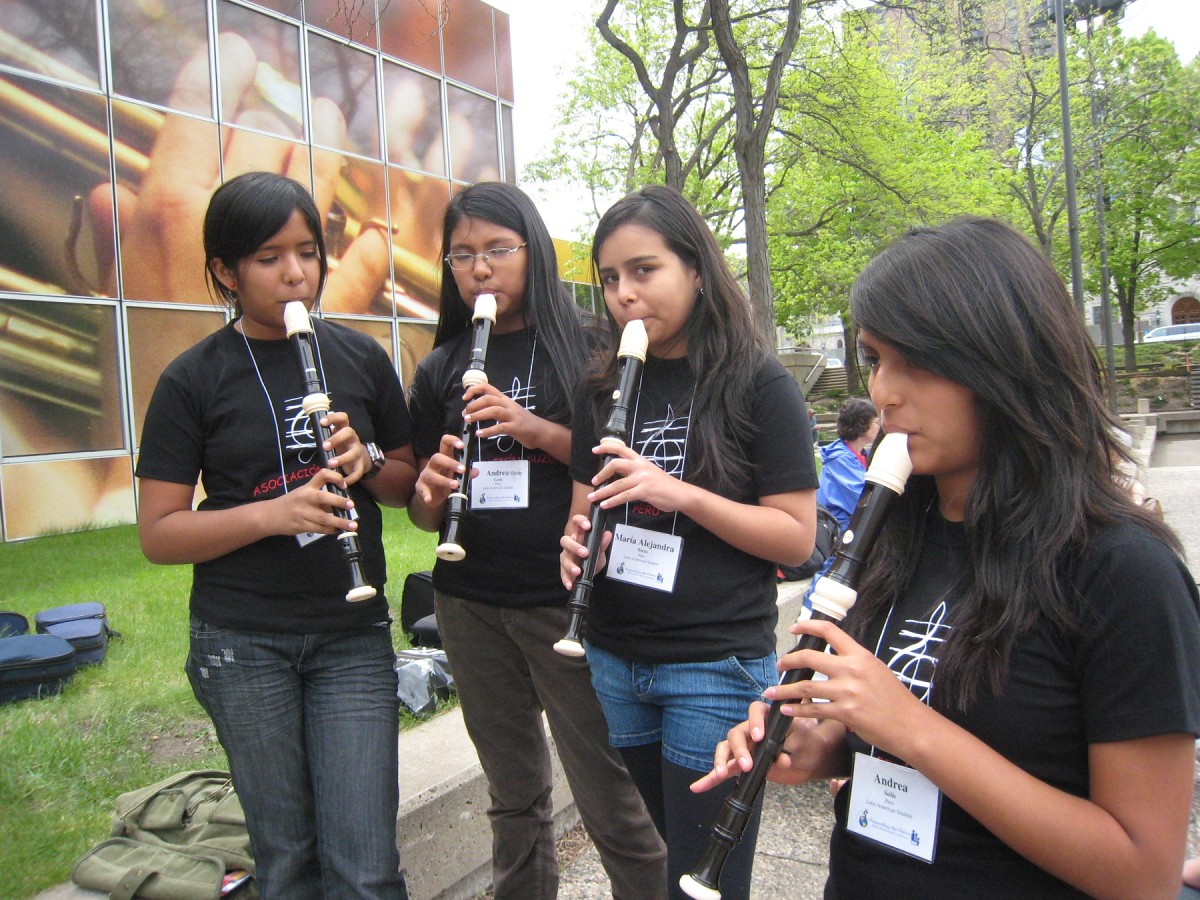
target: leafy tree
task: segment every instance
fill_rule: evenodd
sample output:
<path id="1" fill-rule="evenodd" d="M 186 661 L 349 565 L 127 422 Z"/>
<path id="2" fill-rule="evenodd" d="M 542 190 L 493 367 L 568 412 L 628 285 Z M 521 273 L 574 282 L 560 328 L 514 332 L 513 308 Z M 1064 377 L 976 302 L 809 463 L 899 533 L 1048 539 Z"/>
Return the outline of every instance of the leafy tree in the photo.
<path id="1" fill-rule="evenodd" d="M 777 106 L 779 88 L 795 48 L 804 12 L 831 5 L 832 0 L 789 0 L 732 4 L 727 0 L 607 0 L 596 22 L 598 36 L 624 61 L 622 66 L 611 66 L 613 55 L 594 42 L 595 60 L 572 84 L 574 93 L 565 110 L 577 135 L 580 121 L 610 122 L 614 107 L 632 112 L 619 137 L 609 132 L 610 145 L 621 147 L 620 158 L 611 153 L 577 169 L 593 185 L 623 183 L 625 191 L 648 181 L 663 181 L 685 192 L 728 243 L 738 231 L 747 248 L 745 263 L 750 292 L 768 329 L 773 323 L 766 227 L 767 171 L 766 151 Z M 532 170 L 541 175 L 564 169 L 582 154 L 579 137 L 560 138 L 552 157 Z"/>
<path id="2" fill-rule="evenodd" d="M 1169 293 L 1171 279 L 1192 276 L 1200 267 L 1200 224 L 1196 220 L 1196 198 L 1200 196 L 1200 164 L 1196 152 L 1200 128 L 1200 66 L 1195 61 L 1188 67 L 1182 66 L 1171 43 L 1152 34 L 1131 40 L 1108 28 L 1094 35 L 1092 61 L 1096 71 L 1091 90 L 1096 112 L 1095 129 L 1088 158 L 1093 162 L 1084 170 L 1089 205 L 1094 218 L 1098 193 L 1094 176 L 1099 173 L 1103 179 L 1110 282 L 1119 308 L 1125 368 L 1134 368 L 1137 314 Z M 1095 225 L 1085 230 L 1091 287 L 1098 290 L 1100 274 Z"/>
<path id="3" fill-rule="evenodd" d="M 912 225 L 937 223 L 967 211 L 1003 215 L 1011 212 L 1012 202 L 1000 188 L 997 160 L 979 129 L 963 124 L 950 125 L 936 117 L 937 106 L 923 94 L 930 84 L 921 68 L 887 59 L 886 47 L 853 38 L 823 58 L 830 70 L 822 73 L 798 72 L 784 89 L 791 101 L 781 115 L 780 136 L 794 159 L 786 179 L 771 200 L 772 255 L 779 321 L 793 331 L 802 332 L 809 317 L 838 316 L 842 322 L 850 391 L 855 391 L 858 378 L 853 348 L 857 340 L 848 317 L 848 290 L 858 272 L 880 249 Z M 816 87 L 840 85 L 840 94 L 817 94 Z M 829 107 L 822 115 L 817 99 Z"/>
<path id="4" fill-rule="evenodd" d="M 592 38 L 591 55 L 573 79 L 555 152 L 529 169 L 535 175 L 576 178 L 608 197 L 657 180 L 674 184 L 693 200 L 726 245 L 746 243 L 746 274 L 755 302 L 772 305 L 774 320 L 801 333 L 813 316 L 841 316 L 847 347 L 854 343 L 845 311 L 849 283 L 870 257 L 906 227 L 969 212 L 997 215 L 1023 227 L 1065 270 L 1067 249 L 1058 236 L 1065 203 L 1061 113 L 1053 25 L 1044 19 L 1044 0 L 877 0 L 871 8 L 824 18 L 835 6 L 820 0 L 606 0 Z M 1104 95 L 1101 129 L 1112 276 L 1129 345 L 1134 313 L 1161 290 L 1162 277 L 1195 272 L 1197 243 L 1187 198 L 1197 197 L 1196 110 L 1197 68 L 1182 68 L 1166 50 L 1117 41 L 1114 29 L 1098 46 Z M 1083 213 L 1091 209 L 1089 86 L 1093 70 L 1083 35 L 1071 28 L 1068 59 Z M 1094 247 L 1090 247 L 1092 288 L 1099 282 Z"/>
<path id="5" fill-rule="evenodd" d="M 724 71 L 712 46 L 704 5 L 666 0 L 607 1 L 589 40 L 590 59 L 583 63 L 569 84 L 566 100 L 560 110 L 562 122 L 550 153 L 526 168 L 533 179 L 563 177 L 586 185 L 593 196 L 593 217 L 600 217 L 601 199 L 629 192 L 649 183 L 669 183 L 687 194 L 720 232 L 727 233 L 738 205 L 737 174 L 730 149 L 732 112 Z M 690 26 L 689 15 L 698 22 Z"/>
<path id="6" fill-rule="evenodd" d="M 810 0 L 788 0 L 783 10 L 786 14 L 781 31 L 762 27 L 772 19 L 752 4 L 741 3 L 742 15 L 736 17 L 728 0 L 711 0 L 710 6 L 716 42 L 732 83 L 735 118 L 734 149 L 741 186 L 746 244 L 749 291 L 752 302 L 758 307 L 765 332 L 773 336 L 775 321 L 767 227 L 766 191 L 767 169 L 766 148 L 773 129 L 783 77 L 796 47 L 801 25 L 801 15 L 807 7 L 821 5 Z"/>

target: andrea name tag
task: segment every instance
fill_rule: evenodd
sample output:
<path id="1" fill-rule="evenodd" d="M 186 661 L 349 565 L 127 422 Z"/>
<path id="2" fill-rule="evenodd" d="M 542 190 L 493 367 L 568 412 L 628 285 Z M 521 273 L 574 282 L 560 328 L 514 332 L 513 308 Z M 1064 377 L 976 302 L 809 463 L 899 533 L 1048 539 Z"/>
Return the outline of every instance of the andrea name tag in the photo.
<path id="1" fill-rule="evenodd" d="M 933 862 L 940 811 L 941 793 L 934 784 L 914 769 L 856 752 L 848 813 L 847 830 L 926 862 Z"/>
<path id="2" fill-rule="evenodd" d="M 473 463 L 473 467 L 478 470 L 478 475 L 470 482 L 471 509 L 510 509 L 527 508 L 529 504 L 529 462 L 525 460 L 506 460 Z"/>
<path id="3" fill-rule="evenodd" d="M 626 525 L 617 525 L 608 553 L 607 576 L 613 579 L 666 592 L 672 592 L 679 564 L 683 540 L 677 536 Z"/>

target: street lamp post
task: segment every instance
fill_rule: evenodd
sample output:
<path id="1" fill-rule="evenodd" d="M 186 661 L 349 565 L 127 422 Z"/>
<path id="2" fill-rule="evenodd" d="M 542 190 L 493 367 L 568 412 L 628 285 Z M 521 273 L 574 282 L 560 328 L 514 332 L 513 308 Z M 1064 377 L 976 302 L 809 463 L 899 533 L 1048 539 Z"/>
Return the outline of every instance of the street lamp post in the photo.
<path id="1" fill-rule="evenodd" d="M 1055 20 L 1058 57 L 1058 69 L 1063 137 L 1063 149 L 1072 275 L 1072 295 L 1080 314 L 1084 313 L 1082 267 L 1071 129 L 1065 39 L 1065 0 L 1047 0 L 1048 12 Z M 1094 136 L 1094 158 L 1097 169 L 1097 222 L 1101 264 L 1101 313 L 1104 336 L 1108 387 L 1107 398 L 1112 409 L 1116 410 L 1115 359 L 1114 355 L 1105 223 L 1104 195 L 1099 138 Z M 1120 17 L 1125 4 L 1135 0 L 1071 0 L 1077 14 L 1086 18 L 1089 44 L 1089 66 L 1092 17 L 1097 14 Z M 1094 91 L 1089 100 L 1094 127 L 1097 117 Z M 1090 73 L 1094 81 L 1095 74 L 1093 69 Z"/>
<path id="2" fill-rule="evenodd" d="M 1065 176 L 1072 279 L 1072 293 L 1075 305 L 1082 316 L 1084 310 L 1082 267 L 1074 163 L 1071 132 L 1071 123 L 1066 54 L 1064 0 L 1052 0 L 1051 12 L 1056 24 L 1056 35 Z"/>
<path id="3" fill-rule="evenodd" d="M 1087 21 L 1089 50 L 1089 69 L 1091 76 L 1090 108 L 1093 131 L 1093 158 L 1095 162 L 1097 235 L 1100 260 L 1101 312 L 1105 343 L 1105 354 L 1107 374 L 1107 398 L 1114 413 L 1117 408 L 1115 372 L 1115 355 L 1109 281 L 1110 277 L 1106 227 L 1106 197 L 1103 174 L 1103 161 L 1100 134 L 1101 114 L 1096 96 L 1097 84 L 1091 52 L 1091 18 Z"/>

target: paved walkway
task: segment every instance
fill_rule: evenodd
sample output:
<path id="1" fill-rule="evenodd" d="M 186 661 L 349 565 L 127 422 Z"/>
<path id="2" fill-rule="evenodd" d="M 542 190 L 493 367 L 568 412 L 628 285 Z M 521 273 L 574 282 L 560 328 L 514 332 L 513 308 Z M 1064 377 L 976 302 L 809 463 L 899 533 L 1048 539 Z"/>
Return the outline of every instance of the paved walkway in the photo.
<path id="1" fill-rule="evenodd" d="M 812 784 L 797 789 L 768 784 L 764 798 L 764 808 L 752 885 L 752 900 L 820 900 L 826 875 L 828 837 L 833 824 L 832 802 L 824 784 Z M 1168 522 L 1180 536 L 1193 574 L 1200 573 L 1200 436 L 1160 436 L 1155 446 L 1152 467 L 1143 474 L 1149 495 L 1160 498 Z M 602 900 L 611 896 L 608 881 L 594 848 L 563 870 L 559 897 L 563 900 Z M 1189 856 L 1200 856 L 1200 789 L 1194 792 L 1192 824 L 1189 835 Z"/>

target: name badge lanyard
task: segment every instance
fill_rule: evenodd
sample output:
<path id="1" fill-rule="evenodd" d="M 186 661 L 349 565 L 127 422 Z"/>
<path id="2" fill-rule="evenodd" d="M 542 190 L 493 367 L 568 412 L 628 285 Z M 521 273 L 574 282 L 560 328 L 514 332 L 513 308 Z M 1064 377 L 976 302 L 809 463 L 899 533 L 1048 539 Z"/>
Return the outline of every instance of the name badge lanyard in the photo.
<path id="1" fill-rule="evenodd" d="M 281 483 L 285 494 L 289 492 L 283 444 L 279 434 L 279 425 L 274 404 L 248 339 L 243 331 L 238 331 L 242 336 L 259 384 L 266 401 L 274 435 L 276 439 L 278 459 L 281 477 Z M 316 338 L 316 327 L 314 322 L 313 343 L 317 364 L 321 374 L 322 383 L 327 385 L 319 342 Z M 325 536 L 313 533 L 297 534 L 297 541 L 303 546 L 307 543 Z M 357 519 L 357 513 L 352 508 L 351 519 Z M 297 445 L 296 450 L 304 450 L 303 446 Z M 320 436 L 314 435 L 314 443 Z"/>
<path id="2" fill-rule="evenodd" d="M 529 412 L 536 409 L 536 403 L 533 407 L 526 405 L 525 399 L 533 396 L 532 379 L 536 355 L 537 343 L 537 333 L 535 329 L 532 333 L 532 346 L 530 352 L 529 370 L 525 388 L 522 393 L 519 384 L 514 386 L 514 393 L 511 398 Z M 505 452 L 508 448 L 500 447 L 500 440 L 507 438 L 513 441 L 519 449 L 519 460 L 524 461 L 525 446 L 510 435 L 497 435 L 494 439 L 498 452 Z M 477 443 L 474 456 L 474 460 L 482 460 L 483 441 L 478 436 L 477 428 L 474 437 Z"/>
<path id="3" fill-rule="evenodd" d="M 889 761 L 879 756 L 877 747 L 872 744 L 869 754 L 856 753 L 850 791 L 847 831 L 888 847 L 929 864 L 935 860 L 942 797 L 941 791 L 925 776 L 911 767 Z M 875 655 L 879 657 L 896 606 L 894 598 L 876 644 Z"/>
<path id="4" fill-rule="evenodd" d="M 489 440 L 494 450 L 494 459 L 485 459 L 484 442 L 475 428 L 474 466 L 478 469 L 478 475 L 470 481 L 468 490 L 471 510 L 503 510 L 528 509 L 530 500 L 530 465 L 525 456 L 526 447 L 512 435 L 506 434 L 495 435 Z M 537 409 L 533 384 L 537 345 L 537 332 L 530 328 L 531 348 L 529 352 L 529 368 L 526 381 L 523 386 L 518 374 L 513 376 L 511 390 L 504 395 L 528 411 Z M 517 460 L 510 459 L 514 445 L 517 450 Z"/>
<path id="5" fill-rule="evenodd" d="M 878 637 L 874 651 L 876 658 L 881 659 L 882 645 L 889 631 L 891 619 L 896 609 L 896 597 L 893 596 L 889 609 Z M 872 744 L 869 756 L 877 757 L 879 749 Z M 931 498 L 924 513 L 928 515 L 935 498 Z M 934 604 L 930 611 L 930 615 L 939 607 L 944 600 Z M 932 693 L 932 676 L 928 692 Z"/>
<path id="6" fill-rule="evenodd" d="M 631 432 L 631 444 L 636 443 L 645 449 L 657 436 L 658 446 L 665 449 L 668 442 L 661 437 L 674 422 L 674 416 L 670 417 L 644 440 L 640 441 L 636 439 L 639 418 L 641 391 L 639 387 L 638 395 L 635 399 Z M 691 401 L 687 405 L 688 413 L 677 472 L 667 472 L 682 481 L 686 470 L 686 459 L 691 423 Z M 675 537 L 679 512 L 676 510 L 672 515 L 670 534 Z M 629 526 L 629 504 L 625 503 L 624 525 Z M 667 459 L 665 453 L 660 458 L 664 463 Z M 668 412 L 671 408 L 668 403 Z"/>

